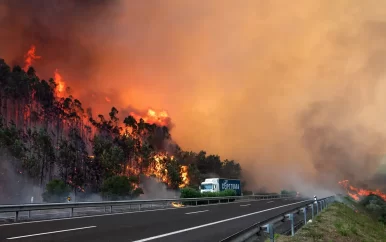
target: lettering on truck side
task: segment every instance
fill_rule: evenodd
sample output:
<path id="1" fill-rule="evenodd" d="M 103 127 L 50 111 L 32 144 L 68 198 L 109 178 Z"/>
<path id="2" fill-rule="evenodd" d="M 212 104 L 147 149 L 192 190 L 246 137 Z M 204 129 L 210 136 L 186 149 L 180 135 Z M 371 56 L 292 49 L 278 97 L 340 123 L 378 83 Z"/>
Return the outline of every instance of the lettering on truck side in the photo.
<path id="1" fill-rule="evenodd" d="M 222 184 L 222 189 L 225 190 L 231 189 L 234 190 L 238 190 L 240 189 L 239 184 L 228 184 L 228 181 L 224 181 Z"/>

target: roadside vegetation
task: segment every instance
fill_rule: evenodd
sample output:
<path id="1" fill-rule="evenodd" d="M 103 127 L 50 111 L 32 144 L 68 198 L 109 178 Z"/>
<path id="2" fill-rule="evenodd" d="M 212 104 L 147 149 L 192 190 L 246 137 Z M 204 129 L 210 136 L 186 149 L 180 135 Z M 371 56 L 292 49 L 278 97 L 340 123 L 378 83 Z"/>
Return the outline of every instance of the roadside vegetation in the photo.
<path id="1" fill-rule="evenodd" d="M 369 210 L 368 205 L 363 206 L 363 203 L 357 203 L 345 197 L 341 202 L 336 202 L 332 204 L 315 218 L 315 220 L 303 227 L 292 237 L 279 235 L 276 241 L 280 242 L 301 241 L 348 241 L 352 242 L 367 241 L 386 241 L 386 227 L 384 223 L 382 223 L 374 213 Z M 366 198 L 362 201 L 373 201 L 373 197 Z"/>
<path id="2" fill-rule="evenodd" d="M 200 191 L 193 188 L 184 188 L 180 190 L 181 193 L 180 198 L 191 198 L 210 197 L 221 197 L 232 196 L 236 196 L 236 192 L 233 190 L 226 190 L 218 192 L 210 192 L 200 193 Z"/>
<path id="3" fill-rule="evenodd" d="M 196 189 L 188 187 L 189 188 L 184 188 L 180 190 L 180 198 L 198 198 L 217 197 L 227 197 L 236 196 L 236 192 L 233 190 L 226 190 L 218 192 L 210 192 L 200 193 L 200 191 Z M 186 205 L 194 205 L 197 203 L 195 202 L 184 202 L 181 204 Z M 208 201 L 199 201 L 198 200 L 197 205 L 206 204 L 208 203 Z M 218 203 L 219 201 L 219 200 L 214 200 L 209 202 L 209 203 Z M 228 199 L 224 200 L 220 200 L 220 201 L 221 202 L 226 202 L 228 201 Z M 230 201 L 234 201 L 234 199 L 229 199 L 229 200 Z"/>

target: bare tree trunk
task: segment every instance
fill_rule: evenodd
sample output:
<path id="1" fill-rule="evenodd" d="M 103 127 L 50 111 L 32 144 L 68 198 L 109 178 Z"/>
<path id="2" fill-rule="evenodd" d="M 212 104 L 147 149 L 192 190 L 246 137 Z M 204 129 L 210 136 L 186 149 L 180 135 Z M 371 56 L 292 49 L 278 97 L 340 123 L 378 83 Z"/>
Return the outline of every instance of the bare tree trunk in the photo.
<path id="1" fill-rule="evenodd" d="M 2 99 L 3 97 L 1 89 L 0 91 L 0 116 L 2 116 L 3 110 L 3 104 Z"/>
<path id="2" fill-rule="evenodd" d="M 40 186 L 42 187 L 43 180 L 44 168 L 44 161 L 42 161 L 41 169 L 40 174 Z"/>

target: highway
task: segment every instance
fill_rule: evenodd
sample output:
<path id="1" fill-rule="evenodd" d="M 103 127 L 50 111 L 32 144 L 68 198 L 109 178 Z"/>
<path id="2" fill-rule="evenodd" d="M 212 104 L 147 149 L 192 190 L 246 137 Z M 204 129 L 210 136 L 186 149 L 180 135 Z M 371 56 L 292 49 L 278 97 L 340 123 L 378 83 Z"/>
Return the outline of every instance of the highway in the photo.
<path id="1" fill-rule="evenodd" d="M 270 200 L 246 201 L 226 204 L 218 204 L 178 208 L 173 208 L 113 214 L 107 214 L 42 221 L 36 221 L 8 224 L 0 224 L 0 241 L 21 241 L 26 242 L 33 241 L 37 242 L 50 241 L 106 241 L 110 242 L 123 241 L 166 241 L 170 242 L 193 241 L 207 242 L 218 241 L 239 231 L 257 222 L 279 214 L 305 203 L 304 200 L 290 199 L 274 199 Z"/>

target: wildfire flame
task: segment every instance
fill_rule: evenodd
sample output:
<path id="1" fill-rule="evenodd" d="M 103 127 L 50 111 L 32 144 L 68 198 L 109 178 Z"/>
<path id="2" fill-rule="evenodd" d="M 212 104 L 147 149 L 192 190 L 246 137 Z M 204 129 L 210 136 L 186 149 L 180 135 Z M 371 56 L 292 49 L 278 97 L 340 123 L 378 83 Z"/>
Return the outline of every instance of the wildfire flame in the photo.
<path id="1" fill-rule="evenodd" d="M 25 70 L 23 71 L 27 71 L 30 66 L 31 66 L 33 61 L 41 58 L 41 56 L 37 56 L 35 52 L 36 52 L 36 47 L 33 45 L 32 44 L 30 48 L 25 55 L 25 65 L 23 69 Z"/>
<path id="2" fill-rule="evenodd" d="M 153 156 L 153 158 L 154 162 L 152 163 L 147 171 L 147 175 L 149 176 L 154 175 L 161 181 L 166 183 L 169 184 L 168 175 L 168 171 L 166 168 L 166 164 L 165 159 L 170 158 L 173 162 L 174 158 L 175 157 L 171 156 L 169 158 L 167 154 L 157 154 Z M 179 186 L 179 188 L 183 188 L 189 185 L 190 181 L 188 177 L 188 167 L 186 166 L 181 166 L 180 175 L 182 179 L 182 183 Z"/>
<path id="3" fill-rule="evenodd" d="M 188 176 L 188 167 L 186 166 L 181 166 L 181 170 L 180 172 L 182 179 L 182 181 L 183 183 L 179 185 L 179 188 L 183 188 L 187 186 L 188 184 L 189 186 L 189 181 L 190 183 Z"/>
<path id="4" fill-rule="evenodd" d="M 60 96 L 63 92 L 65 87 L 65 84 L 63 80 L 62 81 L 62 77 L 58 71 L 58 69 L 56 69 L 54 73 L 54 79 L 57 84 L 56 90 Z"/>
<path id="5" fill-rule="evenodd" d="M 180 203 L 174 202 L 171 203 L 172 206 L 177 208 L 182 207 L 184 207 L 184 205 Z"/>
<path id="6" fill-rule="evenodd" d="M 343 180 L 338 182 L 341 186 L 345 188 L 348 195 L 354 199 L 354 200 L 359 201 L 361 197 L 368 196 L 372 194 L 376 195 L 380 197 L 384 200 L 386 201 L 386 194 L 381 192 L 379 189 L 375 190 L 370 190 L 358 188 L 353 186 L 349 184 L 349 180 Z"/>
<path id="7" fill-rule="evenodd" d="M 167 169 L 166 169 L 164 160 L 167 159 L 167 155 L 165 154 L 157 154 L 153 156 L 153 158 L 154 162 L 151 164 L 147 175 L 154 175 L 160 180 L 163 182 L 168 183 L 167 173 Z"/>
<path id="8" fill-rule="evenodd" d="M 109 103 L 112 101 L 107 97 L 105 97 L 105 101 Z"/>
<path id="9" fill-rule="evenodd" d="M 138 122 L 141 117 L 145 122 L 149 123 L 154 124 L 155 124 L 159 126 L 168 126 L 169 122 L 170 124 L 170 119 L 168 113 L 165 111 L 156 112 L 156 111 L 152 109 L 148 109 L 148 110 L 145 116 L 142 116 L 132 112 L 129 114 L 134 117 Z"/>

